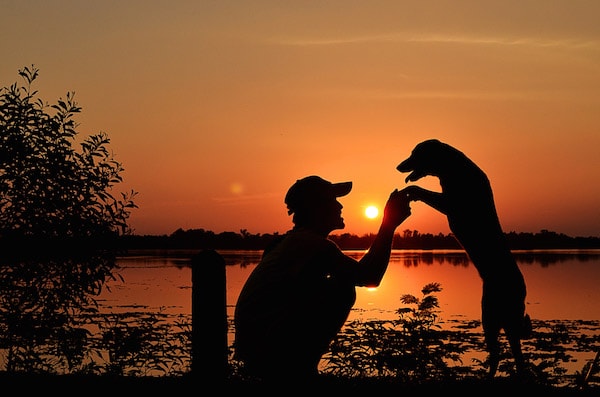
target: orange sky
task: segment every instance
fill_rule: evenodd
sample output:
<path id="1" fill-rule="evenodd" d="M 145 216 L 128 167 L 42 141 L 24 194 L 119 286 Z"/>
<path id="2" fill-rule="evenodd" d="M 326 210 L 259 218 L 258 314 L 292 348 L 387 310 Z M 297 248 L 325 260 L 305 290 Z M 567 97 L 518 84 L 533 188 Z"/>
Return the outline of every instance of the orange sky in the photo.
<path id="1" fill-rule="evenodd" d="M 499 216 L 505 231 L 536 232 L 545 229 L 574 236 L 600 236 L 600 2 L 575 0 L 555 1 L 273 1 L 8 1 L 2 1 L 0 87 L 17 82 L 19 68 L 34 64 L 41 70 L 37 85 L 41 97 L 51 103 L 73 90 L 83 111 L 78 118 L 80 135 L 107 132 L 116 157 L 126 168 L 119 191 L 134 189 L 139 192 L 130 222 L 136 234 L 170 234 L 178 228 L 259 233 L 285 232 L 291 224 L 282 199 L 288 187 L 300 177 L 315 173 L 333 181 L 353 180 L 353 192 L 342 200 L 348 233 L 376 232 L 380 219 L 367 220 L 362 213 L 367 204 L 382 206 L 392 189 L 405 187 L 404 176 L 394 169 L 419 141 L 436 137 L 460 149 L 482 167 L 492 182 Z M 445 218 L 419 203 L 413 205 L 413 214 L 400 228 L 427 233 L 449 232 Z M 419 184 L 436 189 L 437 181 L 424 179 Z"/>

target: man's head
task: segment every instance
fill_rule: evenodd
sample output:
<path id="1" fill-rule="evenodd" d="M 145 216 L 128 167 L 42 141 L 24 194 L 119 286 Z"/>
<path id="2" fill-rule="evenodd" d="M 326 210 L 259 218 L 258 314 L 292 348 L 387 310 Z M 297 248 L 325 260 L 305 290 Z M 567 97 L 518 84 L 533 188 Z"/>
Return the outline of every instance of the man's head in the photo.
<path id="1" fill-rule="evenodd" d="M 321 229 L 341 229 L 345 227 L 341 213 L 342 206 L 336 199 L 346 195 L 352 190 L 352 182 L 346 182 L 332 183 L 316 175 L 312 175 L 298 180 L 292 185 L 285 196 L 285 200 L 288 210 L 288 214 L 294 214 L 293 222 L 298 226 L 317 227 Z"/>

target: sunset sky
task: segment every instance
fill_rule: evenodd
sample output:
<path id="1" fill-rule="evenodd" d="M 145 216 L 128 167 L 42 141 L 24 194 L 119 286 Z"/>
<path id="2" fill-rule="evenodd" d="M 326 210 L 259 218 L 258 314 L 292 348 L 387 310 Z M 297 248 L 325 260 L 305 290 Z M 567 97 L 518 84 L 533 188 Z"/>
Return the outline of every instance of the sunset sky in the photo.
<path id="1" fill-rule="evenodd" d="M 537 232 L 544 229 L 574 236 L 600 236 L 600 0 L 440 1 L 26 1 L 0 0 L 0 87 L 21 81 L 17 70 L 33 64 L 41 71 L 35 87 L 43 99 L 51 104 L 72 91 L 83 111 L 77 118 L 81 137 L 106 131 L 116 158 L 125 166 L 124 181 L 116 191 L 139 191 L 130 222 L 136 234 L 170 234 L 179 228 L 258 233 L 284 232 L 292 226 L 282 198 L 296 179 L 315 173 L 332 181 L 354 181 L 351 195 L 341 198 L 347 232 L 358 234 L 376 232 L 381 218 L 367 219 L 363 212 L 370 203 L 381 208 L 392 189 L 405 187 L 405 176 L 394 169 L 420 141 L 435 137 L 463 151 L 487 173 L 494 191 L 497 208 L 504 231 Z M 434 234 L 449 232 L 445 217 L 417 202 L 410 218 L 399 228 Z M 416 184 L 439 190 L 436 179 L 426 178 Z"/>

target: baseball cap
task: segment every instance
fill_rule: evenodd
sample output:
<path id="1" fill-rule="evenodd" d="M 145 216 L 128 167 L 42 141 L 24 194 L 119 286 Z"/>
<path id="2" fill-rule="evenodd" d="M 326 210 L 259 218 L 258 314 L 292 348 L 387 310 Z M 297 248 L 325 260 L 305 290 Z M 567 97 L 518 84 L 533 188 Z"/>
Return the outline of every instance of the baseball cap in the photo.
<path id="1" fill-rule="evenodd" d="M 315 175 L 311 175 L 296 181 L 289 189 L 284 200 L 288 208 L 288 214 L 292 214 L 299 209 L 306 208 L 312 203 L 319 200 L 344 196 L 351 192 L 352 186 L 352 182 L 345 182 L 333 183 Z"/>

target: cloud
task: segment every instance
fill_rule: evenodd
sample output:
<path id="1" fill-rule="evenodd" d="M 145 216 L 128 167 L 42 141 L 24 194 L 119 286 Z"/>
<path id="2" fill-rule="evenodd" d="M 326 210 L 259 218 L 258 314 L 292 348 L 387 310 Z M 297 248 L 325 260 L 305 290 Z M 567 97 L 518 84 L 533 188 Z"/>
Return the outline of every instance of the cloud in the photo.
<path id="1" fill-rule="evenodd" d="M 313 92 L 314 95 L 320 97 L 329 96 L 333 97 L 356 98 L 362 100 L 383 100 L 412 99 L 416 100 L 439 99 L 462 100 L 504 101 L 508 100 L 513 101 L 534 101 L 538 102 L 542 101 L 547 102 L 555 100 L 563 100 L 565 94 L 546 90 L 546 91 L 527 90 L 523 89 L 519 90 L 471 90 L 467 89 L 455 90 L 419 90 L 371 89 L 363 89 L 359 90 L 349 89 L 324 89 Z M 576 102 L 577 97 L 569 99 Z"/>
<path id="2" fill-rule="evenodd" d="M 368 43 L 441 43 L 471 45 L 524 46 L 542 48 L 550 47 L 554 48 L 571 49 L 600 49 L 600 40 L 570 39 L 552 39 L 529 37 L 509 37 L 446 35 L 441 34 L 419 35 L 414 35 L 403 33 L 394 33 L 392 34 L 383 34 L 343 37 L 303 38 L 286 38 L 270 39 L 276 44 L 288 46 L 323 46 L 346 45 Z"/>
<path id="3" fill-rule="evenodd" d="M 511 46 L 546 47 L 556 47 L 566 49 L 593 48 L 599 48 L 600 41 L 594 40 L 566 39 L 552 39 L 532 38 L 522 37 L 524 38 L 482 37 L 456 36 L 450 36 L 434 35 L 432 36 L 416 37 L 406 41 L 412 42 L 435 43 L 447 43 L 468 44 L 479 45 L 477 44 L 488 45 Z"/>
<path id="4" fill-rule="evenodd" d="M 407 91 L 403 92 L 391 91 L 373 92 L 373 98 L 405 99 L 452 99 L 475 100 L 488 100 L 492 101 L 497 100 L 549 100 L 548 93 L 533 92 L 527 91 L 493 91 L 495 92 L 485 91 L 462 90 L 458 91 L 428 91 Z M 360 94 L 364 97 L 365 93 Z"/>

